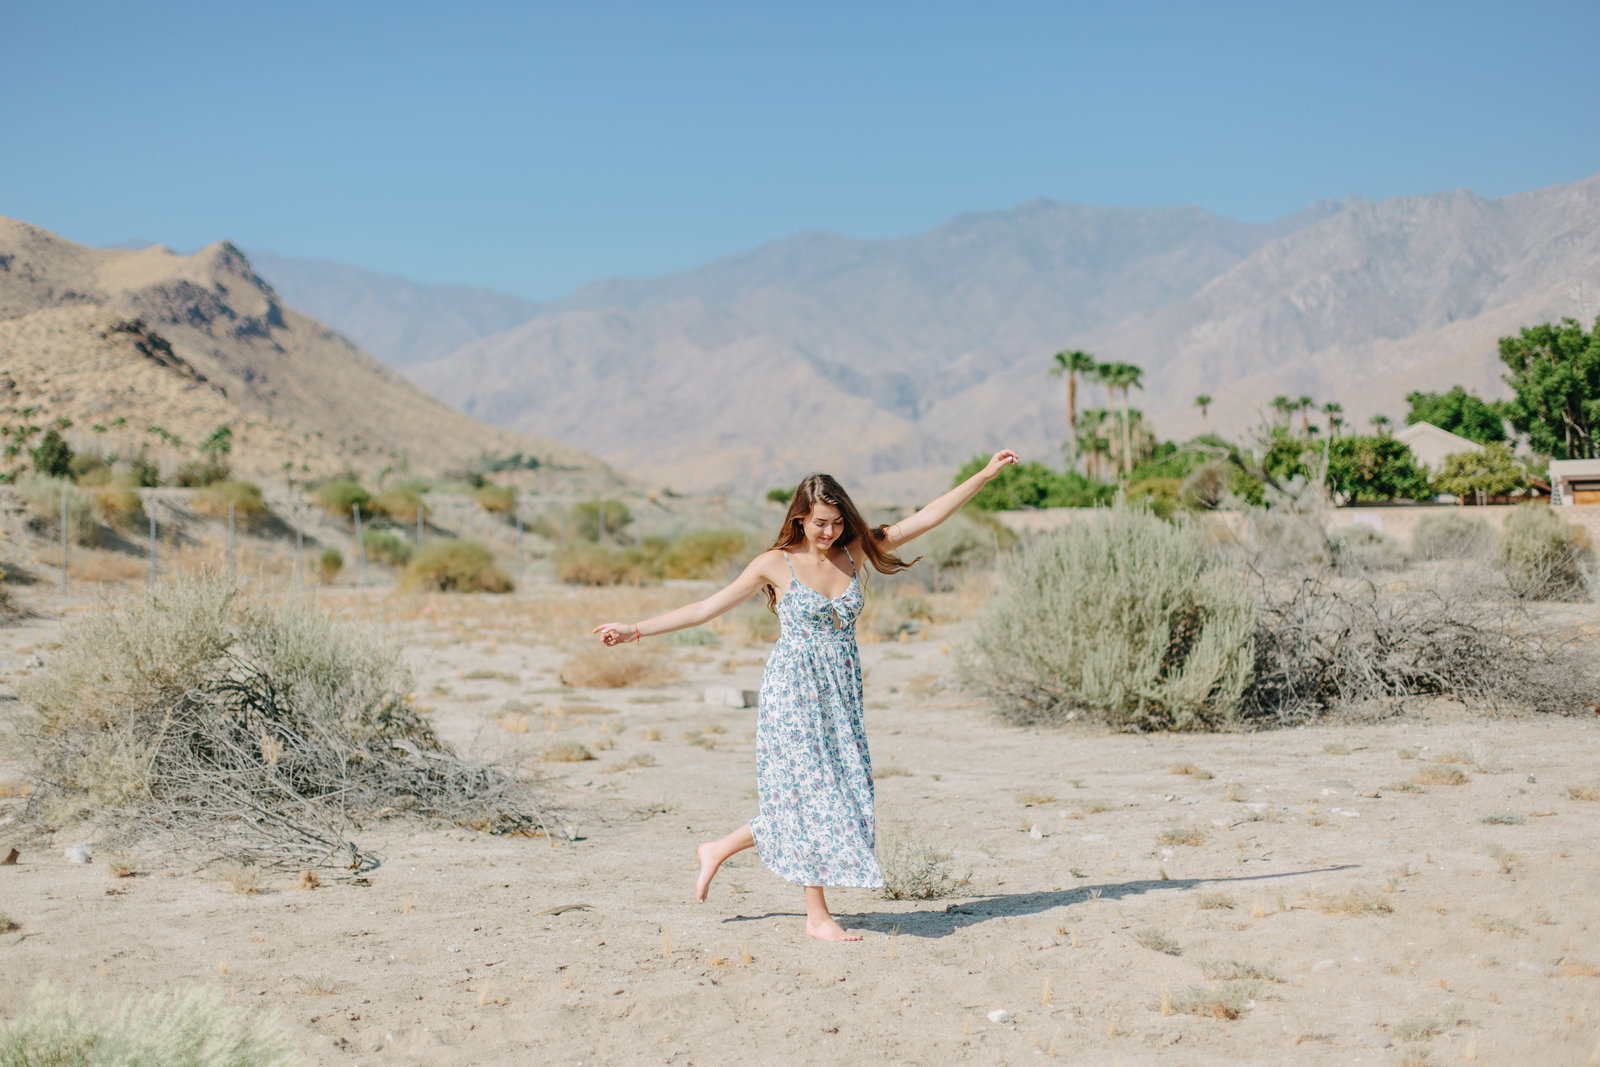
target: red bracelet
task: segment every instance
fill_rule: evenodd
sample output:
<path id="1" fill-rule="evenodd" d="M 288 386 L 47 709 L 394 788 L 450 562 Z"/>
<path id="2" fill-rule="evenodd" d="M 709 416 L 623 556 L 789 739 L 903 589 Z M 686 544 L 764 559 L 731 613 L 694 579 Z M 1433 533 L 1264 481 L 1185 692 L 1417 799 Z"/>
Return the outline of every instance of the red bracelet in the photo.
<path id="1" fill-rule="evenodd" d="M 642 636 L 639 629 L 638 624 L 635 624 L 635 629 L 636 641 L 642 642 Z"/>

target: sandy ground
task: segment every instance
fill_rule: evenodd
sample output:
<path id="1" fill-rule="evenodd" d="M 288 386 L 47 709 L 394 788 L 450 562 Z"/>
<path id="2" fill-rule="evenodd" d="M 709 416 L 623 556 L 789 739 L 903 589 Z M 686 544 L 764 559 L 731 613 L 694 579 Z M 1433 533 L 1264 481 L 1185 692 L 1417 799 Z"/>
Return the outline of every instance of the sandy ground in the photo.
<path id="1" fill-rule="evenodd" d="M 1004 726 L 983 703 L 951 686 L 953 627 L 935 626 L 924 640 L 863 645 L 880 824 L 907 827 L 948 852 L 961 885 L 935 901 L 891 901 L 870 890 L 836 890 L 829 896 L 843 925 L 866 934 L 861 944 L 812 943 L 802 935 L 802 896 L 745 852 L 723 869 L 706 904 L 693 903 L 694 844 L 732 829 L 755 811 L 754 711 L 703 703 L 707 685 L 756 687 L 766 649 L 733 629 L 711 646 L 666 646 L 679 677 L 654 686 L 576 690 L 557 681 L 583 622 L 667 606 L 693 590 L 583 592 L 536 586 L 510 597 L 402 598 L 371 590 L 322 593 L 333 611 L 381 626 L 407 646 L 440 731 L 465 749 L 528 760 L 556 739 L 577 739 L 597 754 L 591 762 L 542 764 L 558 819 L 577 840 L 550 842 L 388 822 L 361 837 L 385 856 L 366 886 L 332 875 L 321 889 L 297 890 L 294 872 L 270 872 L 247 894 L 208 874 L 153 864 L 134 878 L 64 861 L 64 840 L 27 846 L 18 865 L 0 868 L 0 909 L 21 927 L 1 936 L 0 1014 L 13 1015 L 40 978 L 98 997 L 211 983 L 239 1003 L 279 1017 L 312 1064 L 886 1063 L 1295 1064 L 1600 1064 L 1600 910 L 1595 818 L 1600 720 L 1490 717 L 1436 704 L 1387 722 L 1220 736 L 1137 736 Z M 49 600 L 41 617 L 0 629 L 0 711 L 62 625 Z M 1235 1020 L 1183 1012 L 1192 987 L 1213 991 L 1219 960 L 1251 965 L 1265 974 Z M 1447 766 L 1465 773 L 1465 784 L 1400 787 Z"/>

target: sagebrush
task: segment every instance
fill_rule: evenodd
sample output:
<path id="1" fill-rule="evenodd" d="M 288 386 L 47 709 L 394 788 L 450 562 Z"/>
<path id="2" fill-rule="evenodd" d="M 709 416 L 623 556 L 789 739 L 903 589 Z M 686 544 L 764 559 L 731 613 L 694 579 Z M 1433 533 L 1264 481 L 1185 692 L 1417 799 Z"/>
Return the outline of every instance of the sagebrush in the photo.
<path id="1" fill-rule="evenodd" d="M 65 506 L 66 535 L 73 543 L 86 546 L 96 544 L 100 536 L 100 528 L 95 516 L 94 502 L 90 493 L 65 479 L 30 473 L 17 479 L 15 486 L 16 493 L 36 525 L 59 536 Z"/>
<path id="2" fill-rule="evenodd" d="M 1412 534 L 1411 551 L 1414 557 L 1425 560 L 1477 559 L 1487 556 L 1495 544 L 1496 532 L 1485 519 L 1464 513 L 1460 507 L 1428 514 L 1419 520 Z"/>
<path id="3" fill-rule="evenodd" d="M 414 683 L 397 648 L 362 630 L 337 624 L 303 602 L 244 598 L 214 574 L 178 578 L 121 608 L 106 604 L 66 629 L 59 650 L 19 687 L 24 709 L 16 714 L 10 739 L 37 786 L 24 815 L 42 830 L 82 821 L 101 829 L 107 838 L 242 860 L 330 866 L 363 865 L 371 860 L 351 835 L 380 816 L 407 814 L 503 830 L 543 825 L 531 789 L 508 770 L 463 759 L 441 740 L 407 699 Z"/>
<path id="4" fill-rule="evenodd" d="M 1141 508 L 1120 503 L 1095 517 L 1043 535 L 1025 546 L 1005 567 L 996 593 L 977 618 L 958 662 L 965 677 L 998 700 L 1003 714 L 1015 721 L 1046 721 L 1081 708 L 1121 727 L 1181 728 L 1228 723 L 1235 718 L 1251 676 L 1254 653 L 1253 603 L 1246 583 L 1204 551 L 1201 527 L 1187 520 L 1165 521 Z"/>
<path id="5" fill-rule="evenodd" d="M 181 993 L 136 996 L 92 1010 L 55 985 L 42 985 L 15 1019 L 0 1023 L 0 1065 L 10 1067 L 292 1067 L 303 1060 L 280 1024 L 246 1009 L 228 1004 L 221 990 L 199 985 Z"/>
<path id="6" fill-rule="evenodd" d="M 407 591 L 471 592 L 506 593 L 512 590 L 513 584 L 509 574 L 496 565 L 493 553 L 488 547 L 478 542 L 461 540 L 440 540 L 428 544 L 412 556 L 401 575 L 400 588 Z"/>
<path id="7" fill-rule="evenodd" d="M 1498 557 L 1501 569 L 1512 591 L 1519 597 L 1534 600 L 1563 600 L 1580 599 L 1586 591 L 1585 572 L 1592 556 L 1586 534 L 1581 528 L 1567 522 L 1549 505 L 1541 502 L 1519 505 L 1506 518 L 1500 541 Z"/>

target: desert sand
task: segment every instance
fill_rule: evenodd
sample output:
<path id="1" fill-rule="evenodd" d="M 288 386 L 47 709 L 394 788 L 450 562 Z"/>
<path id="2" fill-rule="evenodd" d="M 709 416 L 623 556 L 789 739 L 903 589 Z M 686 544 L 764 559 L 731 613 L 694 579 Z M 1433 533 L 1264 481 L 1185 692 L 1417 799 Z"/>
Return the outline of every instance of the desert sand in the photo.
<path id="1" fill-rule="evenodd" d="M 1014 728 L 954 681 L 959 622 L 933 625 L 917 640 L 862 645 L 880 827 L 907 827 L 948 854 L 957 885 L 939 899 L 894 901 L 868 890 L 833 890 L 834 912 L 865 941 L 827 945 L 802 936 L 802 895 L 744 852 L 722 869 L 705 904 L 693 902 L 694 847 L 754 813 L 754 711 L 703 702 L 707 686 L 757 687 L 766 647 L 732 624 L 710 645 L 653 644 L 676 677 L 613 690 L 565 687 L 557 677 L 593 622 L 648 613 L 699 594 L 692 582 L 641 591 L 577 590 L 533 582 L 511 597 L 401 597 L 384 590 L 327 589 L 314 594 L 333 613 L 381 628 L 405 646 L 439 731 L 462 749 L 524 763 L 544 775 L 556 833 L 550 841 L 383 821 L 357 836 L 385 857 L 366 877 L 322 871 L 323 886 L 302 890 L 297 870 L 228 877 L 144 855 L 71 864 L 62 855 L 71 838 L 23 843 L 20 863 L 0 868 L 0 909 L 20 926 L 3 936 L 0 1014 L 14 1016 L 37 981 L 49 978 L 93 998 L 208 984 L 281 1021 L 311 1064 L 1123 1063 L 1222 1064 L 1600 1064 L 1600 862 L 1594 849 L 1600 719 L 1504 717 L 1421 701 L 1388 721 L 1221 735 L 1109 735 L 1092 727 Z M 30 595 L 38 616 L 0 629 L 0 708 L 10 704 L 19 675 L 39 668 L 62 624 L 91 602 Z M 1264 974 L 1234 1019 L 1183 1012 L 1190 989 L 1229 969 Z M 537 759 L 556 740 L 582 742 L 597 758 L 568 764 Z M 1464 783 L 1411 785 L 1456 770 Z M 0 798 L 0 820 L 23 802 Z"/>

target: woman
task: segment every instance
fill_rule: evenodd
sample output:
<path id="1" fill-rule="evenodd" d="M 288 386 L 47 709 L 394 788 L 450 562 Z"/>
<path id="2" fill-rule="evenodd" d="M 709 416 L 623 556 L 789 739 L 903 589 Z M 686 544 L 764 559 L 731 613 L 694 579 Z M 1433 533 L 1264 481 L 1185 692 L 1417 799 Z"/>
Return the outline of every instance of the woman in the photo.
<path id="1" fill-rule="evenodd" d="M 903 521 L 869 530 L 843 488 L 829 475 L 811 474 L 798 485 L 777 539 L 730 584 L 704 600 L 637 623 L 603 623 L 593 629 L 608 647 L 703 624 L 763 591 L 781 623 L 781 633 L 763 674 L 756 736 L 759 810 L 754 818 L 725 837 L 698 845 L 697 900 L 704 901 L 716 871 L 727 858 L 752 846 L 775 874 L 805 887 L 807 935 L 825 940 L 859 941 L 836 924 L 826 905 L 824 886 L 880 887 L 885 884 L 874 854 L 873 780 L 863 723 L 862 681 L 853 626 L 864 604 L 859 571 L 864 564 L 889 574 L 911 566 L 893 552 L 948 519 L 1006 466 L 1017 463 L 1016 453 L 1004 449 L 976 474 Z"/>

